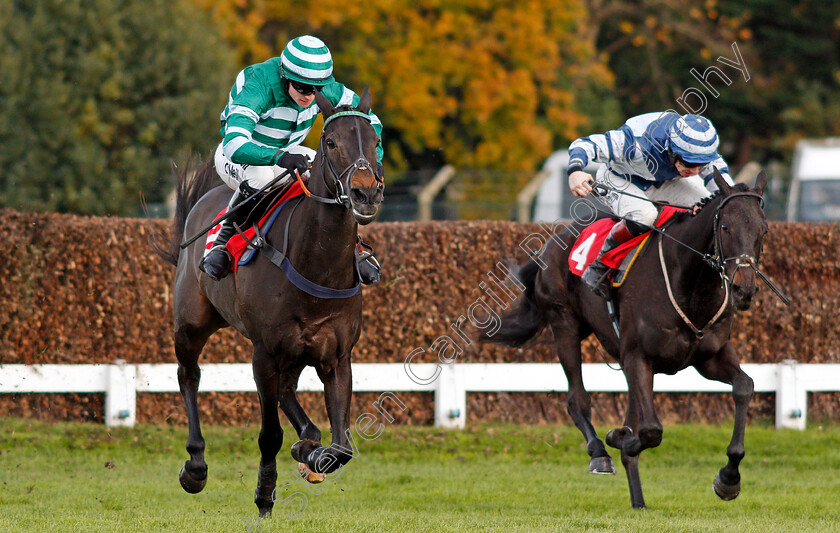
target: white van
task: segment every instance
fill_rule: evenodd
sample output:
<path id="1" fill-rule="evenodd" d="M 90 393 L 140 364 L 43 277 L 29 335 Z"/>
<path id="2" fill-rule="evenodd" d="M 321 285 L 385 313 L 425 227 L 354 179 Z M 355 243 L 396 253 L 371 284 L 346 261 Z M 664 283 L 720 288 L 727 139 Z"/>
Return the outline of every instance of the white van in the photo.
<path id="1" fill-rule="evenodd" d="M 548 157 L 543 166 L 543 170 L 548 171 L 549 175 L 542 184 L 536 196 L 533 210 L 532 221 L 537 222 L 555 222 L 559 220 L 566 221 L 572 220 L 571 207 L 573 202 L 578 198 L 571 193 L 568 183 L 567 170 L 569 159 L 568 150 L 558 150 Z M 599 165 L 590 163 L 584 170 L 594 176 L 598 170 Z"/>
<path id="2" fill-rule="evenodd" d="M 831 221 L 840 221 L 840 138 L 800 140 L 796 146 L 791 168 L 792 179 L 787 208 L 787 220 L 791 222 L 798 221 L 810 222 Z"/>

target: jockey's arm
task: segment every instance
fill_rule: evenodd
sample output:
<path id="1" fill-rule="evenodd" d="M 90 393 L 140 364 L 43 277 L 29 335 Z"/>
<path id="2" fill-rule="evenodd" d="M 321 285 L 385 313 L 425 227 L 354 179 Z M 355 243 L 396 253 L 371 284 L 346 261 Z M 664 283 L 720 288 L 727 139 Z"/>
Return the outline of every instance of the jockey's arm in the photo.
<path id="1" fill-rule="evenodd" d="M 628 126 L 625 125 L 618 129 L 609 131 L 603 134 L 595 134 L 575 140 L 569 148 L 569 162 L 567 170 L 570 190 L 577 196 L 586 196 L 592 189 L 589 183 L 594 181 L 593 177 L 582 170 L 591 162 L 601 163 L 625 161 L 635 155 L 635 139 L 632 132 Z"/>
<path id="2" fill-rule="evenodd" d="M 730 185 L 735 185 L 729 173 L 728 167 L 725 161 L 722 157 L 718 157 L 717 159 L 706 165 L 701 168 L 699 175 L 704 181 L 705 187 L 711 192 L 716 192 L 718 188 L 713 179 L 714 168 L 717 168 L 726 182 Z"/>
<path id="3" fill-rule="evenodd" d="M 257 144 L 252 141 L 253 132 L 261 114 L 267 110 L 268 97 L 265 93 L 266 89 L 257 83 L 246 83 L 241 92 L 232 99 L 228 107 L 228 113 L 223 132 L 223 152 L 231 161 L 238 164 L 258 166 L 268 166 L 277 164 L 278 159 L 283 155 L 275 148 L 271 148 Z"/>

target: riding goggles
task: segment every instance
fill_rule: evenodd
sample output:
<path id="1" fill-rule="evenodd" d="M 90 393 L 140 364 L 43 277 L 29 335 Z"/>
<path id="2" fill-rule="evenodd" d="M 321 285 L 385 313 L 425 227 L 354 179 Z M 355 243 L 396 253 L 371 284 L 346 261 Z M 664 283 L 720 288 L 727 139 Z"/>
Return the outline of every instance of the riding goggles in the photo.
<path id="1" fill-rule="evenodd" d="M 675 160 L 676 162 L 680 162 L 683 166 L 689 169 L 692 169 L 700 167 L 706 164 L 706 163 L 687 162 L 680 156 L 676 154 L 675 155 Z"/>
<path id="2" fill-rule="evenodd" d="M 308 96 L 313 94 L 320 89 L 320 87 L 312 85 L 301 83 L 296 81 L 290 80 L 291 86 L 300 94 L 304 96 Z"/>

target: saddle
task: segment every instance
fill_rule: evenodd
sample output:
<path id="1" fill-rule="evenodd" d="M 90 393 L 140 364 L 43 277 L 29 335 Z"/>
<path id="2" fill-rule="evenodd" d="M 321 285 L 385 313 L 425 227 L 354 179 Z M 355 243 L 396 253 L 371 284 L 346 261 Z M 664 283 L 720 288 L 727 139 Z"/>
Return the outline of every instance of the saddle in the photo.
<path id="1" fill-rule="evenodd" d="M 596 259 L 608 235 L 617 221 L 610 218 L 604 218 L 596 221 L 583 229 L 571 249 L 568 262 L 570 271 L 577 276 L 582 276 L 588 265 Z M 651 230 L 633 238 L 626 242 L 607 252 L 601 257 L 601 261 L 613 270 L 612 287 L 618 287 L 622 285 L 635 261 L 644 249 L 653 230 Z M 663 227 L 674 214 L 685 210 L 672 207 L 664 207 L 656 222 L 654 227 Z"/>
<path id="2" fill-rule="evenodd" d="M 295 181 L 290 184 L 274 191 L 267 193 L 265 197 L 257 201 L 256 205 L 252 208 L 248 217 L 248 221 L 254 220 L 263 234 L 269 230 L 285 205 L 290 201 L 304 194 L 299 182 Z M 242 235 L 251 240 L 255 237 L 256 231 L 247 221 L 243 226 L 248 226 L 247 229 L 242 229 L 242 234 L 236 233 L 227 242 L 226 247 L 232 258 L 232 268 L 235 273 L 240 265 L 246 264 L 253 258 L 255 250 Z M 216 236 L 221 228 L 221 222 L 208 231 L 206 249 L 212 248 Z M 217 220 L 226 213 L 228 208 L 226 207 L 216 216 Z M 267 210 L 264 205 L 271 205 Z"/>

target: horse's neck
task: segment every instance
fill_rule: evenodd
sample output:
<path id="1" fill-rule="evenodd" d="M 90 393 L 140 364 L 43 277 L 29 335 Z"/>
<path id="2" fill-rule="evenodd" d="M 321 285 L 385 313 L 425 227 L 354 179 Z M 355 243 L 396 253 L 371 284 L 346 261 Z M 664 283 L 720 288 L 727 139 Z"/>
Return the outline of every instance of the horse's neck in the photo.
<path id="1" fill-rule="evenodd" d="M 696 315 L 714 314 L 723 300 L 725 291 L 720 275 L 708 265 L 701 255 L 666 237 L 662 237 L 664 255 L 673 292 L 682 305 L 687 305 L 687 311 Z M 667 232 L 673 238 L 703 254 L 713 254 L 715 214 L 717 202 L 713 202 L 702 210 L 695 216 L 673 226 Z"/>
<path id="2" fill-rule="evenodd" d="M 298 239 L 296 248 L 299 252 L 301 260 L 308 265 L 313 264 L 311 281 L 324 283 L 330 286 L 345 282 L 352 283 L 354 279 L 353 261 L 357 231 L 357 225 L 351 211 L 339 205 L 322 203 L 309 199 L 304 199 L 291 222 L 303 237 Z M 309 187 L 313 195 L 330 198 L 334 195 L 329 191 L 314 167 Z"/>

